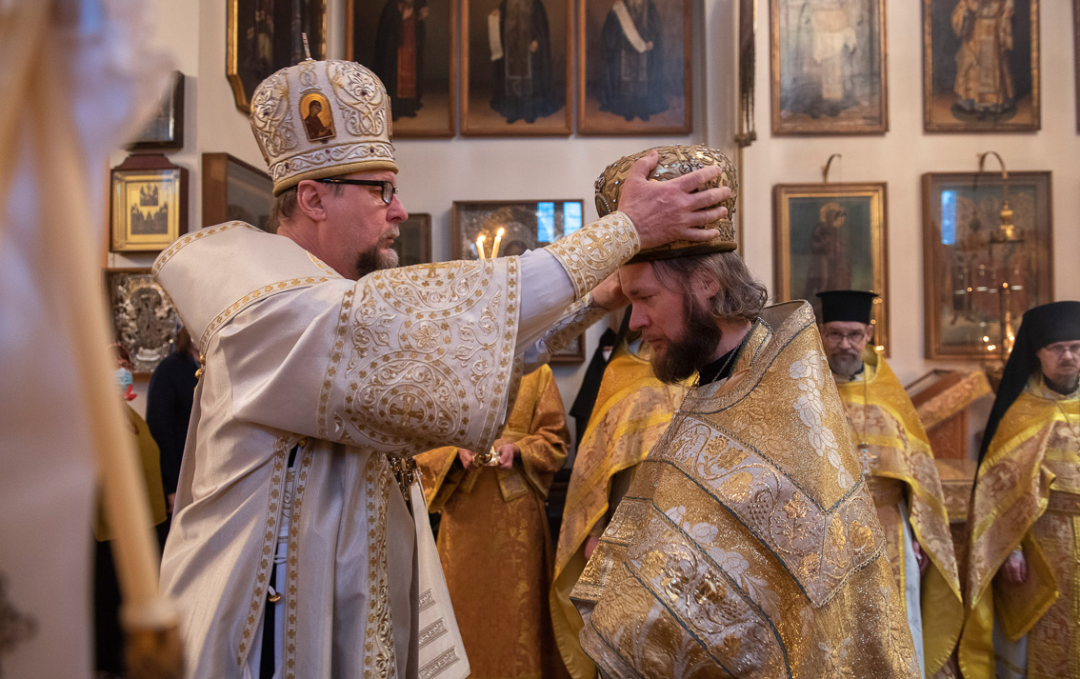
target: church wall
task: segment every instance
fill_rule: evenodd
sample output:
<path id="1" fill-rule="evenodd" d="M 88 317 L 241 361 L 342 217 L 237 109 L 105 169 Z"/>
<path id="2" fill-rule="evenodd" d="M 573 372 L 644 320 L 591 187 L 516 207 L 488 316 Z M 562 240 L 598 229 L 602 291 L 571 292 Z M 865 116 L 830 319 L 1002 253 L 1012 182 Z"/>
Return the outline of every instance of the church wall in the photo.
<path id="1" fill-rule="evenodd" d="M 1080 138 L 1077 134 L 1071 2 L 1047 0 L 1042 3 L 1042 131 L 1031 134 L 989 135 L 927 134 L 922 131 L 922 11 L 915 0 L 887 1 L 890 131 L 884 135 L 856 137 L 772 137 L 770 133 L 768 0 L 760 0 L 757 34 L 757 141 L 745 151 L 741 201 L 743 242 L 739 247 L 757 277 L 773 289 L 772 188 L 775 183 L 820 182 L 820 168 L 832 152 L 844 154 L 830 172 L 832 181 L 885 181 L 888 185 L 889 284 L 893 367 L 905 383 L 931 369 L 951 364 L 925 361 L 923 334 L 922 244 L 920 177 L 925 171 L 975 171 L 977 152 L 997 150 L 1012 170 L 1049 170 L 1053 172 L 1054 288 L 1056 299 L 1080 297 L 1080 268 L 1075 265 L 1080 239 L 1074 216 L 1080 213 Z M 433 215 L 433 255 L 437 260 L 450 258 L 451 205 L 454 200 L 583 198 L 588 218 L 595 218 L 591 184 L 603 168 L 618 157 L 655 145 L 704 141 L 735 158 L 737 29 L 734 0 L 703 0 L 694 4 L 694 130 L 692 135 L 671 137 L 465 138 L 397 141 L 402 198 L 408 210 Z M 196 229 L 201 217 L 199 159 L 203 152 L 226 152 L 258 167 L 263 163 L 244 114 L 236 109 L 225 73 L 225 5 L 218 0 L 183 3 L 155 0 L 161 43 L 174 52 L 179 68 L 187 74 L 185 149 L 167 155 L 190 171 L 189 226 Z M 329 56 L 339 59 L 344 53 L 344 0 L 329 0 Z M 570 408 L 585 368 L 581 366 L 553 366 L 566 408 Z M 149 266 L 153 256 L 127 258 L 111 253 L 110 266 Z M 603 329 L 599 324 L 587 333 L 590 353 Z M 135 384 L 141 397 L 132 404 L 141 411 L 145 404 L 145 381 Z M 117 165 L 127 153 L 116 152 L 111 163 Z"/>

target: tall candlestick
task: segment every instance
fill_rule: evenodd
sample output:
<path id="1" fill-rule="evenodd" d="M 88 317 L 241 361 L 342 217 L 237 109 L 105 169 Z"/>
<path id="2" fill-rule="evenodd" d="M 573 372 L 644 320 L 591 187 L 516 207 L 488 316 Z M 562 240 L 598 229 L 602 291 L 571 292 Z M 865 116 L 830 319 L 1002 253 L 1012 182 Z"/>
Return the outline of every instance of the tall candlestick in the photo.
<path id="1" fill-rule="evenodd" d="M 476 241 L 476 245 L 479 257 L 481 260 L 485 259 L 484 242 L 486 239 L 486 235 L 479 235 Z"/>
<path id="2" fill-rule="evenodd" d="M 497 232 L 493 247 L 492 258 L 495 258 L 499 256 L 499 251 L 502 238 L 504 234 L 504 228 L 500 227 Z"/>

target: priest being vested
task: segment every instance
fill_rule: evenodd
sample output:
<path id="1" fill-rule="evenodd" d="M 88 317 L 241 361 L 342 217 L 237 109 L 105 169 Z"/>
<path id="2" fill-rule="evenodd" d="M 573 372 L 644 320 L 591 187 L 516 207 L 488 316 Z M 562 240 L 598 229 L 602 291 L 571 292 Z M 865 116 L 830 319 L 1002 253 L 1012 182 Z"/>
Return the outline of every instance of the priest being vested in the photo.
<path id="1" fill-rule="evenodd" d="M 162 587 L 178 603 L 188 677 L 415 677 L 421 672 L 417 640 L 422 616 L 418 579 L 417 546 L 408 498 L 417 496 L 411 455 L 445 444 L 486 451 L 497 437 L 520 374 L 562 338 L 574 335 L 603 312 L 605 294 L 591 290 L 640 250 L 680 238 L 701 241 L 717 234 L 701 227 L 718 219 L 729 190 L 718 187 L 716 168 L 706 168 L 675 182 L 646 181 L 655 157 L 634 165 L 620 210 L 543 249 L 516 257 L 398 268 L 391 246 L 407 213 L 397 195 L 397 171 L 390 134 L 389 100 L 382 84 L 366 67 L 350 62 L 308 60 L 273 74 L 253 94 L 250 122 L 274 182 L 273 235 L 236 221 L 187 234 L 160 255 L 153 268 L 204 353 L 176 500 L 176 513 L 162 562 Z M 324 132 L 310 139 L 301 112 L 311 110 L 319 100 Z M 468 663 L 450 647 L 429 661 L 429 670 Z"/>

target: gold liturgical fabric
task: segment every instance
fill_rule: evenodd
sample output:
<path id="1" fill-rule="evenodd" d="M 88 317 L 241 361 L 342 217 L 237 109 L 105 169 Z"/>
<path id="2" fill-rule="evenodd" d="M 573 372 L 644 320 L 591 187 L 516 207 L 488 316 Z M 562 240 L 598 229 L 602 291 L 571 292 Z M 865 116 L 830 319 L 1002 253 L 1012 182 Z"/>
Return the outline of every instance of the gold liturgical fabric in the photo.
<path id="1" fill-rule="evenodd" d="M 1046 389 L 1036 374 L 1002 419 L 978 473 L 969 523 L 971 533 L 968 585 L 968 613 L 960 648 L 960 666 L 966 679 L 992 679 L 995 675 L 995 650 L 993 641 L 995 618 L 1011 642 L 1027 636 L 1027 676 L 1032 679 L 1080 679 L 1080 454 L 1080 403 L 1076 392 L 1064 398 Z M 1027 565 L 1027 580 L 1017 586 L 994 577 L 1013 549 L 1022 549 Z"/>
<path id="2" fill-rule="evenodd" d="M 438 537 L 438 552 L 474 679 L 554 678 L 561 675 L 546 599 L 551 577 L 553 554 L 544 503 L 555 472 L 565 463 L 569 438 L 563 404 L 551 369 L 546 365 L 524 377 L 505 430 L 495 445 L 496 449 L 504 443 L 516 443 L 522 451 L 510 470 L 488 467 L 466 471 L 458 461 L 458 447 L 442 447 L 417 457 L 431 511 L 442 511 Z"/>
<path id="3" fill-rule="evenodd" d="M 920 676 L 902 604 L 884 550 L 885 542 L 871 499 L 850 446 L 847 421 L 822 350 L 812 309 L 805 301 L 767 308 L 748 334 L 728 380 L 692 389 L 657 448 L 644 460 L 572 594 L 586 624 L 581 635 L 582 647 L 607 676 L 656 678 L 781 677 L 915 678 Z"/>
<path id="4" fill-rule="evenodd" d="M 575 459 L 566 502 L 555 563 L 555 576 L 550 595 L 552 618 L 559 650 L 573 679 L 591 679 L 596 676 L 596 665 L 582 652 L 578 637 L 582 627 L 581 617 L 570 600 L 570 593 L 585 567 L 584 546 L 589 533 L 608 513 L 612 478 L 621 471 L 635 467 L 645 458 L 666 429 L 686 392 L 686 386 L 662 384 L 654 375 L 648 359 L 647 345 L 643 344 L 642 356 L 637 356 L 624 343 L 616 348 L 604 373 L 594 409 Z"/>
<path id="5" fill-rule="evenodd" d="M 884 358 L 868 347 L 861 379 L 836 384 L 851 426 L 853 447 L 861 457 L 858 445 L 865 441 L 871 476 L 869 483 L 886 539 L 886 549 L 900 591 L 905 592 L 914 578 L 921 602 L 922 634 L 926 677 L 934 675 L 949 658 L 959 638 L 963 620 L 963 608 L 956 560 L 943 491 L 927 435 L 911 400 Z M 919 583 L 919 572 L 908 572 L 906 559 L 901 499 L 906 502 L 911 531 L 932 563 Z"/>

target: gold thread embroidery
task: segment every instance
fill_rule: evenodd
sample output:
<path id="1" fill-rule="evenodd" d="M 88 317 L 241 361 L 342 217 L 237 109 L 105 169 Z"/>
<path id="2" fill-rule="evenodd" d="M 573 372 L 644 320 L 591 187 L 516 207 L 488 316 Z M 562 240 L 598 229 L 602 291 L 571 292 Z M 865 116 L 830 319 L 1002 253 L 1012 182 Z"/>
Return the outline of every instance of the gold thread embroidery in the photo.
<path id="1" fill-rule="evenodd" d="M 212 227 L 202 229 L 186 235 L 176 240 L 164 251 L 157 257 L 152 267 L 152 273 L 156 277 L 162 267 L 183 248 L 193 242 L 235 227 L 246 227 L 256 231 L 264 232 L 249 224 L 238 221 L 232 221 Z"/>
<path id="2" fill-rule="evenodd" d="M 300 526 L 303 502 L 307 479 L 314 454 L 308 447 L 304 446 L 301 463 L 295 471 L 292 511 L 289 527 L 288 559 L 286 566 L 287 588 L 286 592 L 287 610 L 285 617 L 284 655 L 285 675 L 288 679 L 295 679 L 297 632 L 296 628 L 298 607 L 298 571 L 300 543 Z"/>
<path id="3" fill-rule="evenodd" d="M 310 286 L 331 280 L 327 277 L 300 277 L 291 280 L 281 281 L 258 287 L 245 295 L 227 307 L 210 322 L 200 338 L 200 347 L 209 347 L 209 342 L 218 329 L 252 303 L 283 292 Z"/>
<path id="4" fill-rule="evenodd" d="M 640 248 L 640 240 L 635 228 L 627 216 L 620 212 L 614 212 L 568 236 L 559 239 L 545 248 L 559 260 L 574 286 L 576 298 L 581 298 L 637 253 Z"/>
<path id="5" fill-rule="evenodd" d="M 396 674 L 396 652 L 392 636 L 393 626 L 389 602 L 388 561 L 386 539 L 387 523 L 387 505 L 389 501 L 391 487 L 395 485 L 386 457 L 378 453 L 371 453 L 367 461 L 365 479 L 365 496 L 369 524 L 368 537 L 368 611 L 364 645 L 364 679 L 385 679 Z"/>

